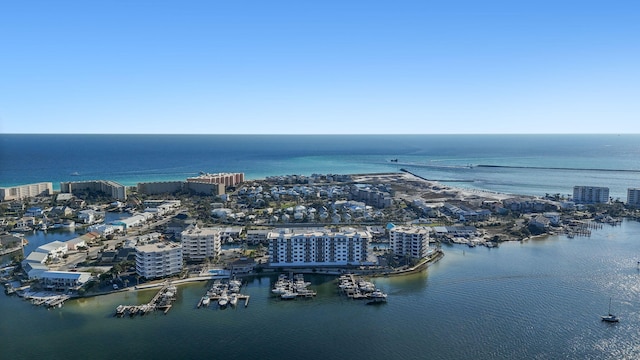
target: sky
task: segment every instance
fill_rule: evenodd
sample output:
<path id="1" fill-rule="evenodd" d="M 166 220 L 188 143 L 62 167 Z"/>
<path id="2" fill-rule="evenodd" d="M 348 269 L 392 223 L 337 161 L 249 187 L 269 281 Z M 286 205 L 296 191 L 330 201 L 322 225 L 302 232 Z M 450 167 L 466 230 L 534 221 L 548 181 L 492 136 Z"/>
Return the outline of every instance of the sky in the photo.
<path id="1" fill-rule="evenodd" d="M 0 0 L 0 133 L 255 134 L 426 134 L 543 133 L 640 133 L 640 1 L 487 0 L 291 1 L 272 0 L 194 1 L 131 0 L 69 1 Z"/>

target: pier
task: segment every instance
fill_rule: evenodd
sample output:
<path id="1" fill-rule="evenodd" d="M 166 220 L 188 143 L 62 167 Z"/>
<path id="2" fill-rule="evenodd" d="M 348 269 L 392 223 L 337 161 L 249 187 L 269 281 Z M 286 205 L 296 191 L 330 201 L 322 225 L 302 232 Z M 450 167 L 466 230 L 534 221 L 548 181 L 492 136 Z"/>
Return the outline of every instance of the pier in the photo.
<path id="1" fill-rule="evenodd" d="M 149 303 L 141 305 L 119 305 L 116 309 L 115 316 L 122 317 L 127 314 L 131 317 L 138 315 L 143 315 L 156 310 L 162 310 L 165 316 L 171 308 L 173 301 L 175 301 L 177 292 L 177 288 L 169 283 L 167 283 L 156 293 Z"/>

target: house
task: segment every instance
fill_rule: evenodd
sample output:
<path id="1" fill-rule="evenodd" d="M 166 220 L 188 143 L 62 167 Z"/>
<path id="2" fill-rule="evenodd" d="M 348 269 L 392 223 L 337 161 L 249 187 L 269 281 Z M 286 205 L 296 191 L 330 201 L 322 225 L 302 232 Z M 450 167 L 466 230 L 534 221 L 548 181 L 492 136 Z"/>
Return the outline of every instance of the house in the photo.
<path id="1" fill-rule="evenodd" d="M 79 237 L 72 239 L 65 242 L 67 246 L 68 250 L 78 250 L 78 248 L 83 248 L 87 246 L 86 239 L 87 238 L 82 237 Z"/>
<path id="2" fill-rule="evenodd" d="M 550 219 L 542 215 L 538 215 L 534 217 L 529 221 L 530 226 L 531 225 L 541 229 L 546 229 L 550 227 L 551 221 Z"/>
<path id="3" fill-rule="evenodd" d="M 73 209 L 67 206 L 54 206 L 49 213 L 49 216 L 62 217 L 68 217 L 72 215 L 73 213 Z"/>
<path id="4" fill-rule="evenodd" d="M 253 272 L 256 264 L 254 258 L 241 258 L 229 264 L 230 271 L 231 269 L 231 274 L 245 274 Z"/>
<path id="5" fill-rule="evenodd" d="M 51 259 L 59 258 L 68 252 L 68 247 L 66 243 L 59 241 L 53 241 L 53 242 L 46 244 L 36 248 L 35 252 L 44 253 L 48 255 Z"/>

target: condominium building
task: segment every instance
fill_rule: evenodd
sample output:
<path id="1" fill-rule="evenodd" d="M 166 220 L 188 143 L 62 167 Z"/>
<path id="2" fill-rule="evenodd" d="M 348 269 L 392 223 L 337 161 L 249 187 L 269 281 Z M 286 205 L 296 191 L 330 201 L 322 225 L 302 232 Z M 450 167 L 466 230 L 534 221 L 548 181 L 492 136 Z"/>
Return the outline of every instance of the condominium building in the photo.
<path id="1" fill-rule="evenodd" d="M 182 248 L 184 259 L 195 260 L 203 260 L 220 255 L 221 253 L 221 229 L 217 228 L 199 228 L 197 226 L 186 230 L 181 233 Z"/>
<path id="2" fill-rule="evenodd" d="M 185 191 L 199 194 L 219 196 L 225 194 L 225 185 L 222 183 L 215 183 L 206 182 L 208 179 L 201 180 L 205 182 L 196 181 L 197 178 L 191 178 L 189 182 L 181 181 L 151 182 L 137 183 L 137 190 L 139 194 L 153 195 Z"/>
<path id="3" fill-rule="evenodd" d="M 581 186 L 574 186 L 573 193 L 573 201 L 576 203 L 585 203 L 589 204 L 598 203 L 609 203 L 609 187 Z"/>
<path id="4" fill-rule="evenodd" d="M 226 186 L 235 186 L 243 182 L 244 182 L 244 173 L 225 173 L 211 174 L 205 173 L 207 174 L 202 174 L 196 177 L 191 178 L 187 178 L 187 182 L 206 183 L 213 183 L 222 184 Z"/>
<path id="5" fill-rule="evenodd" d="M 51 182 L 40 182 L 42 183 L 37 183 L 22 185 L 11 187 L 0 187 L 0 201 L 5 201 L 18 200 L 33 197 L 45 195 L 49 195 L 53 194 L 53 188 Z"/>
<path id="6" fill-rule="evenodd" d="M 627 205 L 633 207 L 640 207 L 640 188 L 628 188 L 627 193 Z"/>
<path id="7" fill-rule="evenodd" d="M 90 191 L 100 191 L 105 193 L 115 199 L 120 200 L 125 200 L 127 199 L 125 186 L 113 181 L 105 180 L 95 180 L 91 181 L 67 182 L 60 182 L 60 188 L 62 193 L 73 193 L 77 191 L 87 190 Z"/>
<path id="8" fill-rule="evenodd" d="M 269 243 L 270 262 L 272 266 L 324 266 L 329 265 L 336 266 L 359 265 L 367 262 L 368 250 L 368 245 L 371 240 L 371 234 L 366 231 L 354 231 L 330 232 L 324 231 L 294 232 L 271 232 L 266 236 Z"/>
<path id="9" fill-rule="evenodd" d="M 183 262 L 182 245 L 175 243 L 163 242 L 149 244 L 136 247 L 136 273 L 141 276 L 147 279 L 159 278 L 180 273 L 183 267 Z"/>
<path id="10" fill-rule="evenodd" d="M 390 229 L 390 248 L 395 255 L 408 257 L 414 259 L 421 259 L 426 257 L 430 249 L 429 246 L 429 231 L 423 228 L 413 227 L 394 227 Z"/>

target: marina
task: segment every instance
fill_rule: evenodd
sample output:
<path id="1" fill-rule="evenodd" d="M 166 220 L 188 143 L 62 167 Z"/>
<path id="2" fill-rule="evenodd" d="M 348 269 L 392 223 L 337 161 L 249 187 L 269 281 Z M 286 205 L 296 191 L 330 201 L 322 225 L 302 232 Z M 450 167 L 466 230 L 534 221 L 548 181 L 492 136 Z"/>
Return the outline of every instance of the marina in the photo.
<path id="1" fill-rule="evenodd" d="M 229 305 L 236 307 L 240 300 L 244 300 L 244 307 L 248 307 L 250 296 L 248 295 L 240 294 L 239 292 L 243 282 L 234 278 L 227 281 L 215 280 L 205 295 L 203 295 L 197 305 L 197 308 L 207 307 L 212 303 L 216 304 L 221 308 L 225 308 Z"/>
<path id="2" fill-rule="evenodd" d="M 119 305 L 116 307 L 115 316 L 120 317 L 127 315 L 131 317 L 138 315 L 143 315 L 156 310 L 162 310 L 166 315 L 172 306 L 172 303 L 176 300 L 177 290 L 176 286 L 166 283 L 156 294 L 149 303 L 141 305 Z"/>
<path id="3" fill-rule="evenodd" d="M 303 274 L 299 274 L 293 275 L 292 272 L 288 278 L 284 273 L 280 275 L 271 291 L 274 295 L 278 296 L 283 300 L 291 300 L 299 297 L 306 298 L 311 298 L 317 295 L 316 292 L 307 288 L 311 283 L 304 280 Z"/>
<path id="4" fill-rule="evenodd" d="M 353 274 L 347 274 L 339 276 L 338 280 L 338 288 L 348 297 L 355 300 L 370 300 L 374 302 L 386 302 L 387 298 L 387 295 L 377 288 L 374 283 L 366 280 Z"/>

